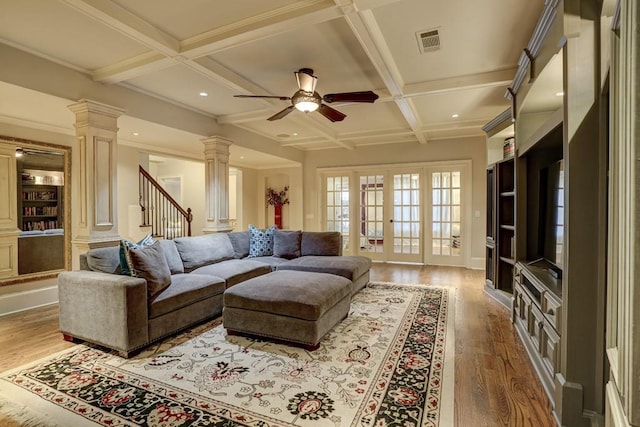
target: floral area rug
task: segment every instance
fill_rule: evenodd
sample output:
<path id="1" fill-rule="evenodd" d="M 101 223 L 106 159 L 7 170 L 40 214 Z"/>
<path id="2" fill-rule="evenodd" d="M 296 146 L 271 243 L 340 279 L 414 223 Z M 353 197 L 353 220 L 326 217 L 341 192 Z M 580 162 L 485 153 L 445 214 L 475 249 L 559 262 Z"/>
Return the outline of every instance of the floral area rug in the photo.
<path id="1" fill-rule="evenodd" d="M 24 417 L 24 425 L 71 426 L 95 425 L 110 426 L 366 426 L 453 426 L 453 310 L 451 290 L 422 285 L 373 283 L 354 296 L 349 316 L 323 338 L 320 348 L 314 351 L 272 342 L 227 335 L 221 324 L 197 328 L 156 346 L 129 360 L 90 346 L 80 345 L 35 363 L 0 375 L 0 413 Z"/>

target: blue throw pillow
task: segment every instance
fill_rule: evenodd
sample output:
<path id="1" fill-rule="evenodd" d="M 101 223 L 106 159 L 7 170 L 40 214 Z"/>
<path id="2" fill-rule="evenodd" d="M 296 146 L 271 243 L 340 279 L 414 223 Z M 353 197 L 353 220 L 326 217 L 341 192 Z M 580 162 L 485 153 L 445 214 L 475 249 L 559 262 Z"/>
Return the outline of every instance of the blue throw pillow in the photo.
<path id="1" fill-rule="evenodd" d="M 154 241 L 150 233 L 138 242 L 132 242 L 124 239 L 120 241 L 120 249 L 119 253 L 121 274 L 126 275 L 132 276 L 134 275 L 131 261 L 127 248 L 136 249 L 141 249 L 154 243 Z"/>
<path id="2" fill-rule="evenodd" d="M 274 234 L 277 228 L 274 224 L 265 230 L 259 229 L 252 225 L 249 225 L 250 239 L 249 257 L 254 257 L 269 256 L 273 255 L 274 239 Z"/>

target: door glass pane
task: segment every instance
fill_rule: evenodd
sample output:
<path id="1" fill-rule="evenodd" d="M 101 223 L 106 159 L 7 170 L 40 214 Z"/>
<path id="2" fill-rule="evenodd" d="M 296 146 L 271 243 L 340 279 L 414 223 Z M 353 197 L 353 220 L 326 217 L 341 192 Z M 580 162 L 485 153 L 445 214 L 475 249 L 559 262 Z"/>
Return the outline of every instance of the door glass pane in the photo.
<path id="1" fill-rule="evenodd" d="M 394 185 L 394 216 L 393 221 L 394 239 L 393 252 L 399 254 L 420 254 L 421 243 L 421 239 L 419 231 L 420 211 L 419 197 L 420 179 L 420 174 L 416 173 L 404 173 L 400 174 L 395 174 L 393 179 Z"/>
<path id="2" fill-rule="evenodd" d="M 448 172 L 434 172 L 431 177 L 432 187 L 432 210 L 433 214 L 432 219 L 432 255 L 455 256 L 461 256 L 461 202 L 462 198 L 461 181 L 461 171 L 450 171 Z"/>
<path id="3" fill-rule="evenodd" d="M 327 202 L 326 211 L 326 222 L 325 226 L 327 231 L 340 231 L 343 236 L 343 250 L 349 250 L 349 177 L 347 176 L 326 177 L 326 198 Z"/>
<path id="4" fill-rule="evenodd" d="M 384 181 L 382 175 L 368 175 L 359 177 L 361 210 L 360 215 L 360 250 L 367 252 L 373 252 L 382 253 L 384 240 Z"/>

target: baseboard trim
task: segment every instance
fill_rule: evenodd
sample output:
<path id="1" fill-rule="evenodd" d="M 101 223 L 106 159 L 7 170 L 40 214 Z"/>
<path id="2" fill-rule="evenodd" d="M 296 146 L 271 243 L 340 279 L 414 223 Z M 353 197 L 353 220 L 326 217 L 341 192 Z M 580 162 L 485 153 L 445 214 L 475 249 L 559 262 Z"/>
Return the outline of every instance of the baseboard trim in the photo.
<path id="1" fill-rule="evenodd" d="M 43 288 L 4 295 L 0 296 L 0 316 L 11 314 L 57 303 L 58 301 L 58 291 L 57 286 L 49 286 Z"/>
<path id="2" fill-rule="evenodd" d="M 486 266 L 486 261 L 484 257 L 472 257 L 471 260 L 471 264 L 470 268 L 476 270 L 484 270 Z"/>

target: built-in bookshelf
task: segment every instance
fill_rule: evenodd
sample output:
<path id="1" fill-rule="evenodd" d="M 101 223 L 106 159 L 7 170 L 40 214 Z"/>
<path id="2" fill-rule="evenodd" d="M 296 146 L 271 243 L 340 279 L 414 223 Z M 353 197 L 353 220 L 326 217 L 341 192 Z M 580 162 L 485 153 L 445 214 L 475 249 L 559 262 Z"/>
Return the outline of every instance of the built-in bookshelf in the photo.
<path id="1" fill-rule="evenodd" d="M 516 260 L 515 247 L 515 171 L 514 169 L 515 163 L 513 158 L 509 158 L 496 163 L 496 174 L 495 201 L 496 219 L 495 242 L 495 275 L 494 288 L 510 293 L 513 291 L 513 268 Z"/>
<path id="2" fill-rule="evenodd" d="M 23 231 L 45 230 L 63 228 L 63 221 L 62 216 L 63 210 L 62 206 L 63 190 L 63 177 L 61 172 L 56 171 L 30 170 L 24 169 L 21 174 L 21 188 L 19 194 L 19 223 Z"/>

